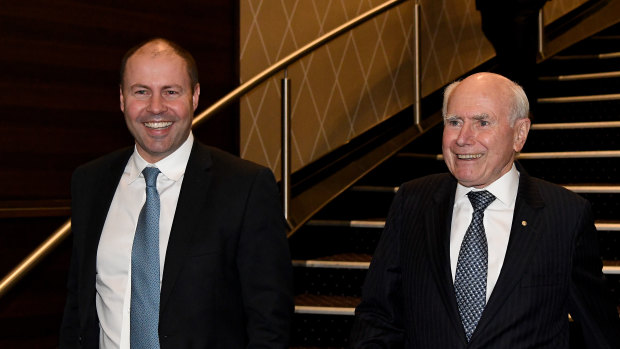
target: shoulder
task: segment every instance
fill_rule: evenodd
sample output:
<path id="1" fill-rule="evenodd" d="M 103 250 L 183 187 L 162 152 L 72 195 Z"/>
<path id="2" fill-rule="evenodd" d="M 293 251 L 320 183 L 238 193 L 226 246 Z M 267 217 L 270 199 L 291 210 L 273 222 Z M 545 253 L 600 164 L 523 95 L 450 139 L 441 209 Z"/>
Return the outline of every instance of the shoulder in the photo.
<path id="1" fill-rule="evenodd" d="M 237 156 L 212 146 L 205 145 L 199 142 L 195 142 L 188 167 L 199 168 L 206 167 L 207 170 L 217 178 L 228 181 L 233 180 L 253 180 L 258 177 L 267 178 L 271 181 L 275 181 L 272 171 L 266 167 L 248 160 L 243 159 Z"/>
<path id="2" fill-rule="evenodd" d="M 555 208 L 568 213 L 572 212 L 575 214 L 585 208 L 589 208 L 590 204 L 588 200 L 576 193 L 564 187 L 539 178 L 531 177 L 525 175 L 522 179 L 524 183 L 520 188 L 520 193 L 528 202 L 533 203 L 540 201 L 546 208 Z"/>
<path id="3" fill-rule="evenodd" d="M 529 179 L 532 183 L 539 191 L 543 199 L 564 200 L 582 202 L 588 201 L 586 199 L 572 191 L 560 185 L 553 183 L 547 181 L 542 179 L 533 177 L 529 177 Z"/>
<path id="4" fill-rule="evenodd" d="M 417 192 L 421 193 L 426 192 L 434 192 L 438 190 L 442 190 L 451 186 L 455 186 L 456 182 L 452 176 L 448 173 L 440 173 L 438 174 L 433 174 L 411 180 L 402 184 L 400 189 L 407 192 Z"/>
<path id="5" fill-rule="evenodd" d="M 131 155 L 133 152 L 133 147 L 125 147 L 112 152 L 83 164 L 76 168 L 73 174 L 73 178 L 84 176 L 97 177 L 97 174 L 107 175 L 107 170 L 120 167 L 124 168 Z"/>
<path id="6" fill-rule="evenodd" d="M 442 173 L 438 174 L 434 174 L 414 179 L 404 183 L 400 186 L 394 199 L 396 206 L 401 205 L 404 207 L 416 208 L 420 205 L 424 205 L 436 202 L 442 202 L 449 199 L 456 187 L 456 180 L 448 173 Z"/>
<path id="7" fill-rule="evenodd" d="M 197 142 L 196 145 L 199 149 L 201 148 L 209 153 L 210 153 L 214 166 L 222 166 L 227 168 L 234 169 L 239 171 L 243 171 L 254 172 L 267 170 L 267 168 L 263 166 L 248 160 L 243 159 L 237 156 L 225 151 L 215 147 L 202 144 Z"/>

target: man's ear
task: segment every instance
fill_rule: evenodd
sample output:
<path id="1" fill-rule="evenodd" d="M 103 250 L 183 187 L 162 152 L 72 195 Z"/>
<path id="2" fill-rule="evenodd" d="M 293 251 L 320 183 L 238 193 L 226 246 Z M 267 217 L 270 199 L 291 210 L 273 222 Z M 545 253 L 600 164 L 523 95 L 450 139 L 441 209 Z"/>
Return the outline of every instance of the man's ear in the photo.
<path id="1" fill-rule="evenodd" d="M 119 87 L 120 93 L 120 108 L 123 113 L 125 108 L 125 103 L 124 98 L 122 86 Z"/>
<path id="2" fill-rule="evenodd" d="M 200 89 L 200 85 L 201 84 L 197 83 L 194 88 L 192 99 L 193 107 L 194 112 L 197 109 L 199 101 Z"/>
<path id="3" fill-rule="evenodd" d="M 513 128 L 514 132 L 514 148 L 515 152 L 520 152 L 524 145 L 526 141 L 530 128 L 531 124 L 531 120 L 528 118 L 524 118 L 522 119 L 518 119 L 515 123 Z"/>

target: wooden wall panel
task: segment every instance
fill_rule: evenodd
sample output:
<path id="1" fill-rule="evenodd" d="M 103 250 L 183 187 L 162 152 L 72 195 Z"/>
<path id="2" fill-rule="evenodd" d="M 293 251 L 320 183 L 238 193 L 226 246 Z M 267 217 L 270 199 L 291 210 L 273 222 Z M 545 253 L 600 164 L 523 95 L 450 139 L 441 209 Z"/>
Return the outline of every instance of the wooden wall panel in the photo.
<path id="1" fill-rule="evenodd" d="M 58 0 L 50 1 L 22 0 L 0 2 L 0 147 L 0 279 L 14 267 L 68 218 L 70 176 L 76 166 L 116 149 L 133 144 L 119 107 L 118 71 L 121 57 L 128 48 L 150 37 L 163 36 L 179 43 L 194 54 L 200 71 L 201 81 L 200 112 L 238 85 L 238 1 L 222 0 L 182 0 L 178 1 L 144 0 Z M 0 299 L 0 348 L 55 348 L 66 293 L 65 286 L 71 241 L 67 240 L 17 285 Z M 238 105 L 233 105 L 194 130 L 195 136 L 204 142 L 238 154 Z M 40 207 L 56 208 L 52 210 L 29 209 Z"/>
<path id="2" fill-rule="evenodd" d="M 68 199 L 70 174 L 77 165 L 132 142 L 119 109 L 118 73 L 119 61 L 128 48 L 145 39 L 161 35 L 179 43 L 195 55 L 201 75 L 201 98 L 199 112 L 235 87 L 238 81 L 237 6 L 234 1 L 219 0 L 201 1 L 87 1 L 66 0 L 44 1 L 26 0 L 15 2 L 3 1 L 0 11 L 0 91 L 0 184 L 0 200 Z M 238 154 L 238 106 L 233 106 L 195 130 L 196 136 L 205 142 Z"/>

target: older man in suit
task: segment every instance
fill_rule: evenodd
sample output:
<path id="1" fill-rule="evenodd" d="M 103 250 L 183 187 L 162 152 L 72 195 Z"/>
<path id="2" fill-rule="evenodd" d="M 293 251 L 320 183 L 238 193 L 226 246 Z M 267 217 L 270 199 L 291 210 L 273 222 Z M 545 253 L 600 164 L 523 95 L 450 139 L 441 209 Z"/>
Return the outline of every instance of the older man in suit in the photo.
<path id="1" fill-rule="evenodd" d="M 135 146 L 112 153 L 77 169 L 72 180 L 72 227 L 74 239 L 67 300 L 60 338 L 60 348 L 286 348 L 288 344 L 289 326 L 293 310 L 292 289 L 292 270 L 277 187 L 270 170 L 195 141 L 191 132 L 191 123 L 200 93 L 196 65 L 189 52 L 172 42 L 162 39 L 154 39 L 133 48 L 124 57 L 121 70 L 120 103 L 129 130 L 135 139 Z"/>
<path id="2" fill-rule="evenodd" d="M 411 181 L 402 185 L 393 202 L 384 231 L 367 275 L 352 334 L 352 347 L 358 348 L 569 348 L 568 313 L 580 324 L 589 348 L 620 348 L 618 316 L 605 289 L 593 218 L 588 201 L 561 187 L 529 176 L 514 163 L 515 155 L 523 148 L 530 126 L 527 97 L 519 86 L 501 75 L 480 72 L 451 85 L 445 91 L 443 112 L 445 121 L 442 145 L 445 162 L 451 174 L 435 174 Z"/>

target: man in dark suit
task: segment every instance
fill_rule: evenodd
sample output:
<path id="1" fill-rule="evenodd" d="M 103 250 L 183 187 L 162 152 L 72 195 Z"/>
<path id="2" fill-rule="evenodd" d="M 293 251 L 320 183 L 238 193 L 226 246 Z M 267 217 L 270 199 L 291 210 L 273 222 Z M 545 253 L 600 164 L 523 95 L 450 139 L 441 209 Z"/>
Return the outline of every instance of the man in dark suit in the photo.
<path id="1" fill-rule="evenodd" d="M 514 163 L 515 156 L 523 147 L 530 127 L 527 98 L 520 87 L 504 77 L 490 73 L 479 73 L 451 85 L 445 91 L 443 112 L 445 124 L 442 143 L 444 159 L 451 174 L 431 175 L 405 183 L 396 194 L 381 238 L 365 281 L 361 303 L 356 310 L 356 318 L 351 338 L 353 348 L 568 348 L 568 313 L 581 325 L 589 348 L 620 348 L 618 316 L 605 288 L 594 223 L 589 204 L 586 200 L 561 187 L 529 176 Z"/>
<path id="2" fill-rule="evenodd" d="M 191 123 L 200 92 L 195 62 L 189 53 L 174 43 L 163 39 L 154 39 L 133 48 L 124 57 L 121 70 L 120 103 L 128 128 L 135 139 L 135 147 L 120 150 L 78 168 L 72 178 L 72 208 L 73 252 L 68 284 L 68 295 L 60 337 L 60 348 L 287 348 L 290 322 L 293 310 L 292 289 L 292 270 L 277 187 L 270 170 L 195 141 L 191 132 Z M 145 248 L 139 241 L 149 241 L 151 248 Z"/>

